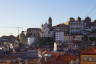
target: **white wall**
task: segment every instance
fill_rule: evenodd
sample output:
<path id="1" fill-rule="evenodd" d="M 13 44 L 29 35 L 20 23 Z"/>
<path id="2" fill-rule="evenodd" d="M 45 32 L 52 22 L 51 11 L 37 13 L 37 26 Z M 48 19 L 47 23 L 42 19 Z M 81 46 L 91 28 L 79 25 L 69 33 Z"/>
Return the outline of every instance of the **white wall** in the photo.
<path id="1" fill-rule="evenodd" d="M 30 45 L 35 42 L 35 37 L 28 37 L 28 45 Z"/>
<path id="2" fill-rule="evenodd" d="M 54 42 L 54 51 L 57 51 L 57 44 L 58 43 Z"/>
<path id="3" fill-rule="evenodd" d="M 64 32 L 55 32 L 55 40 L 58 41 L 64 42 Z"/>

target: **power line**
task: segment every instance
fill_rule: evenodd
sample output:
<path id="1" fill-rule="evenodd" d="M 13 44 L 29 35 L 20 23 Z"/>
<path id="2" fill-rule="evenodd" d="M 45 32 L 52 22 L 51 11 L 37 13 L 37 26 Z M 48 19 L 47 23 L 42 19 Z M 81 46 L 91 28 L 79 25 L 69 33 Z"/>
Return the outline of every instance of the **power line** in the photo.
<path id="1" fill-rule="evenodd" d="M 10 28 L 12 32 L 12 29 L 17 31 L 14 32 L 18 31 L 17 32 L 18 36 L 21 30 L 22 31 L 23 31 L 23 27 L 10 26 L 0 26 L 0 29 L 3 29 L 3 31 L 5 30 L 9 30 L 9 32 L 10 32 Z M 16 34 L 11 32 L 11 33 L 10 33 L 5 32 L 6 35 L 7 34 Z M 4 33 L 3 33 L 3 34 L 4 34 Z"/>
<path id="2" fill-rule="evenodd" d="M 91 13 L 92 15 L 92 13 L 96 8 L 96 3 L 93 7 L 85 16 L 89 16 Z"/>

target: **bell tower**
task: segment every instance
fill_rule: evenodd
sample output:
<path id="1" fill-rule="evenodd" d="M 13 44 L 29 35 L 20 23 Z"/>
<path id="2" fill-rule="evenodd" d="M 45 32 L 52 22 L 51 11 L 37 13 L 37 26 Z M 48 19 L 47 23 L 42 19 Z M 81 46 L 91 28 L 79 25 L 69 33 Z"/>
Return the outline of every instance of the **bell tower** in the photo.
<path id="1" fill-rule="evenodd" d="M 49 17 L 48 22 L 49 22 L 49 26 L 52 27 L 52 19 L 53 18 Z"/>

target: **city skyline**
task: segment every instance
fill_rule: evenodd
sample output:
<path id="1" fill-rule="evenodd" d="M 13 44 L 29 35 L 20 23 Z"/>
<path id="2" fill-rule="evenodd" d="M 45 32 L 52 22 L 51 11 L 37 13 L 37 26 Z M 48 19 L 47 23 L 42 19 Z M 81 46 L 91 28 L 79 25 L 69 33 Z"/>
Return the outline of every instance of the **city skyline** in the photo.
<path id="1" fill-rule="evenodd" d="M 41 27 L 41 24 L 47 22 L 48 18 L 51 16 L 53 20 L 53 25 L 54 25 L 65 22 L 66 20 L 67 22 L 69 17 L 73 17 L 75 18 L 79 16 L 82 18 L 86 18 L 84 17 L 89 16 L 94 20 L 96 19 L 95 16 L 96 9 L 94 8 L 96 7 L 95 3 L 96 1 L 94 0 L 56 0 L 58 1 L 54 0 L 45 0 L 47 1 L 41 0 L 13 0 L 15 1 L 11 0 L 0 0 L 0 10 L 1 8 L 0 17 L 0 22 L 1 20 L 0 27 L 0 36 L 1 34 L 6 35 L 11 34 L 15 35 L 18 34 L 18 30 L 17 27 L 23 27 L 23 28 L 25 31 L 27 27 L 28 28 Z"/>

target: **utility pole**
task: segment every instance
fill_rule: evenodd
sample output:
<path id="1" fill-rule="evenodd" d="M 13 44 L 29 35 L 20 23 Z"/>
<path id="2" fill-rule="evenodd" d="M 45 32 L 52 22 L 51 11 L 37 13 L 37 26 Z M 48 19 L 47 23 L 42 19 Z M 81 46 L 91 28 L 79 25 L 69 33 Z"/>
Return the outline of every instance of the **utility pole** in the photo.
<path id="1" fill-rule="evenodd" d="M 23 32 L 23 27 L 17 27 L 19 39 L 20 37 L 19 32 L 21 28 Z"/>

